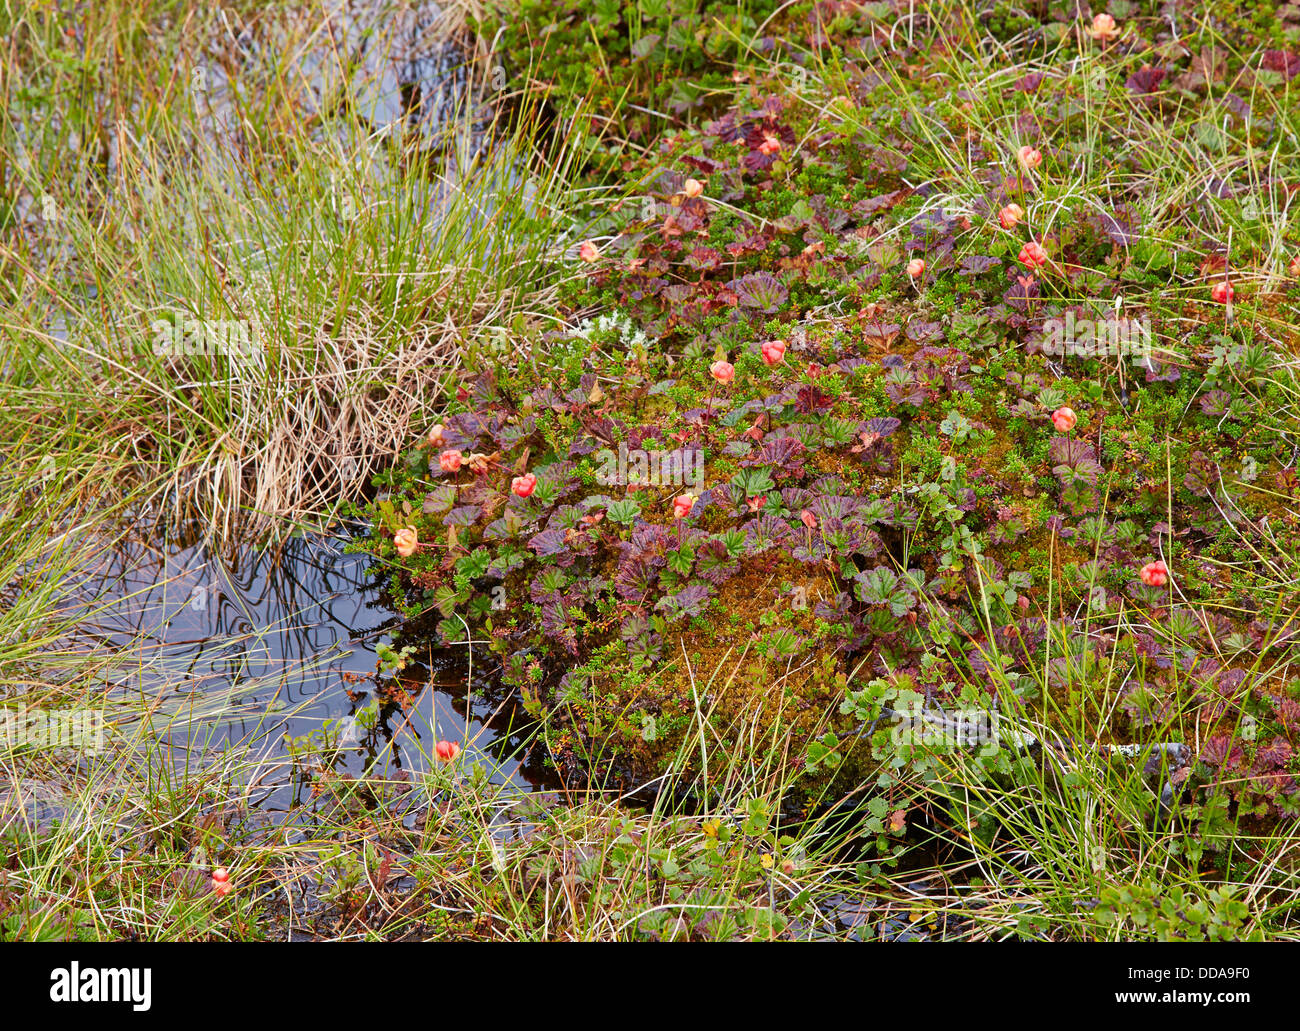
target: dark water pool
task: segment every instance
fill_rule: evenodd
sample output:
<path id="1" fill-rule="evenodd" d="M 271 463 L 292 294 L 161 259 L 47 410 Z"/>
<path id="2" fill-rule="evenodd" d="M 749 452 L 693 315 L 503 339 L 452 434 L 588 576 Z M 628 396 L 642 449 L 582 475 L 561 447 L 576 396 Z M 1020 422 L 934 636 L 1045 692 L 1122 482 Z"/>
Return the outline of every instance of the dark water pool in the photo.
<path id="1" fill-rule="evenodd" d="M 377 580 L 367 576 L 368 557 L 343 553 L 346 536 L 296 537 L 273 552 L 243 545 L 223 555 L 194 540 L 128 541 L 107 551 L 81 577 L 76 588 L 87 613 L 72 644 L 126 654 L 130 660 L 107 678 L 112 698 L 134 696 L 155 707 L 156 737 L 172 747 L 211 759 L 235 745 L 248 746 L 247 778 L 259 786 L 251 797 L 265 809 L 285 811 L 295 803 L 294 776 L 283 736 L 302 737 L 334 718 L 350 725 L 382 686 L 384 701 L 372 730 L 354 724 L 336 767 L 356 775 L 368 770 L 384 777 L 427 770 L 436 739 L 454 739 L 466 749 L 462 761 L 483 763 L 493 781 L 531 791 L 546 774 L 521 762 L 525 742 L 470 684 L 464 652 L 416 655 L 398 677 L 376 674 L 376 645 L 390 641 L 399 619 L 381 603 Z M 487 665 L 481 648 L 474 656 L 476 672 Z"/>

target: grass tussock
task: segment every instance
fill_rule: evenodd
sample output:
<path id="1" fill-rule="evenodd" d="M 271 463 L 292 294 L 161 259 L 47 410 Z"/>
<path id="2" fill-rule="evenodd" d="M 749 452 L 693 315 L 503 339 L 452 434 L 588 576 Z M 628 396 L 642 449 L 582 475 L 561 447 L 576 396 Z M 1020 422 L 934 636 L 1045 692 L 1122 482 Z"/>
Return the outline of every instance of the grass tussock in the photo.
<path id="1" fill-rule="evenodd" d="M 563 143 L 544 145 L 529 114 L 483 123 L 475 66 L 455 49 L 441 59 L 467 81 L 466 91 L 437 113 L 446 120 L 435 135 L 404 115 L 394 77 L 406 50 L 443 53 L 435 28 L 423 28 L 415 41 L 387 31 L 361 49 L 361 24 L 317 22 L 288 11 L 244 11 L 239 24 L 120 2 L 99 9 L 74 26 L 37 5 L 9 5 L 0 150 L 1 278 L 7 315 L 0 328 L 6 373 L 5 436 L 57 461 L 93 430 L 107 451 L 131 457 L 126 483 L 148 484 L 157 511 L 200 520 L 219 538 L 243 529 L 259 534 L 334 512 L 417 433 L 458 372 L 466 348 L 544 310 L 554 284 L 547 269 L 567 231 L 569 161 Z"/>

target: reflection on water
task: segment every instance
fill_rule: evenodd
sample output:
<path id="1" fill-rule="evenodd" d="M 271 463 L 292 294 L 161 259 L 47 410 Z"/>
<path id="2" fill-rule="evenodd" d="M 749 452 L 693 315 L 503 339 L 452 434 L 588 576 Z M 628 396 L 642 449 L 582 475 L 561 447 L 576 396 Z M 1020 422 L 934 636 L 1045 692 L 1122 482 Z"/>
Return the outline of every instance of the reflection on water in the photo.
<path id="1" fill-rule="evenodd" d="M 388 641 L 398 619 L 380 604 L 378 587 L 366 574 L 369 557 L 343 553 L 344 537 L 294 537 L 275 552 L 242 547 L 224 556 L 193 541 L 130 541 L 105 553 L 95 568 L 85 570 L 76 590 L 88 611 L 74 644 L 129 653 L 131 661 L 117 671 L 110 686 L 113 697 L 142 696 L 154 709 L 153 726 L 173 750 L 212 754 L 228 744 L 248 744 L 261 763 L 247 779 L 258 784 L 252 798 L 271 810 L 285 809 L 294 803 L 293 776 L 283 736 L 301 737 L 321 728 L 326 719 L 342 719 L 345 726 L 380 693 L 379 719 L 371 733 L 352 732 L 340 770 L 391 777 L 427 770 L 435 741 L 443 737 L 463 743 L 466 761 L 485 763 L 495 781 L 532 789 L 541 772 L 520 767 L 521 738 L 467 684 L 463 665 L 454 654 L 415 656 L 398 679 L 376 675 L 376 644 Z"/>

